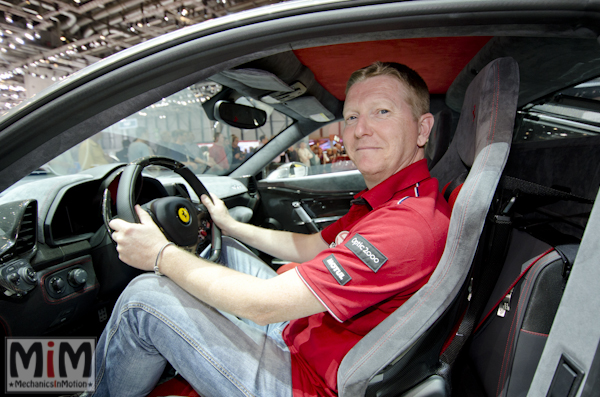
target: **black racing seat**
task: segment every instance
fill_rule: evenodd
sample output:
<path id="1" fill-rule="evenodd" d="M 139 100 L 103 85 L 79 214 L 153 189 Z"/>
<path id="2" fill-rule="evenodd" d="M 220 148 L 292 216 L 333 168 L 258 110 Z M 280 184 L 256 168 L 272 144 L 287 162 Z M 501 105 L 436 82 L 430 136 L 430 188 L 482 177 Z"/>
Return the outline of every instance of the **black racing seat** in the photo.
<path id="1" fill-rule="evenodd" d="M 428 167 L 431 170 L 439 161 L 448 149 L 451 140 L 452 124 L 452 112 L 448 109 L 444 109 L 434 114 L 434 123 L 428 140 L 424 149 Z"/>
<path id="2" fill-rule="evenodd" d="M 453 141 L 444 155 L 431 171 L 443 187 L 463 173 L 468 173 L 454 204 L 445 251 L 428 283 L 368 334 L 344 357 L 337 375 L 339 396 L 383 396 L 400 395 L 410 390 L 412 395 L 449 396 L 448 366 L 440 360 L 441 349 L 457 323 L 466 303 L 467 279 L 488 210 L 509 153 L 519 90 L 519 69 L 513 58 L 502 58 L 493 61 L 480 71 L 468 87 L 462 107 L 461 115 Z"/>

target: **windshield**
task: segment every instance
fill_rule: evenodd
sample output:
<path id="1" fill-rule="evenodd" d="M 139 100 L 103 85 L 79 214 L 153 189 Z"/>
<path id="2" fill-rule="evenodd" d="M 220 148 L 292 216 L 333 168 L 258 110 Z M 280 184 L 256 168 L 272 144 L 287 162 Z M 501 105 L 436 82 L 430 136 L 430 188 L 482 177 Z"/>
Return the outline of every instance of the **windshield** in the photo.
<path id="1" fill-rule="evenodd" d="M 35 173 L 51 175 L 64 175 L 77 173 L 101 165 L 120 162 L 126 163 L 152 155 L 165 156 L 184 163 L 197 174 L 209 173 L 219 175 L 228 174 L 249 158 L 270 139 L 292 124 L 293 120 L 278 112 L 268 105 L 249 98 L 239 97 L 236 103 L 260 108 L 267 113 L 267 122 L 263 127 L 255 129 L 239 129 L 211 119 L 206 114 L 203 104 L 223 89 L 221 85 L 208 81 L 193 85 L 168 97 L 163 99 L 103 130 L 44 165 Z"/>

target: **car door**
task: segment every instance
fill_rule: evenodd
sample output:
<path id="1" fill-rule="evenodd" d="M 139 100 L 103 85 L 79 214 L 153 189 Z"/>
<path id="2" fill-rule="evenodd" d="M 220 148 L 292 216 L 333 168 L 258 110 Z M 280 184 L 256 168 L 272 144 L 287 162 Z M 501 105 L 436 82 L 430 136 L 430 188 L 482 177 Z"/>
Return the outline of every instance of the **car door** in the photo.
<path id="1" fill-rule="evenodd" d="M 301 152 L 305 147 L 313 154 L 310 165 L 296 160 L 289 150 L 269 165 L 263 172 L 264 178 L 257 182 L 257 188 L 261 198 L 261 226 L 276 229 L 304 233 L 316 233 L 335 221 L 348 212 L 354 195 L 366 188 L 363 177 L 346 154 L 338 136 L 331 139 L 317 136 L 303 139 L 293 146 Z M 335 156 L 326 156 L 327 152 L 332 153 L 333 150 Z"/>
<path id="2" fill-rule="evenodd" d="M 332 173 L 275 179 L 264 179 L 258 182 L 258 190 L 262 200 L 262 222 L 261 226 L 276 229 L 304 233 L 313 233 L 318 232 L 341 217 L 349 210 L 353 196 L 365 188 L 365 184 L 361 174 L 356 170 Z"/>

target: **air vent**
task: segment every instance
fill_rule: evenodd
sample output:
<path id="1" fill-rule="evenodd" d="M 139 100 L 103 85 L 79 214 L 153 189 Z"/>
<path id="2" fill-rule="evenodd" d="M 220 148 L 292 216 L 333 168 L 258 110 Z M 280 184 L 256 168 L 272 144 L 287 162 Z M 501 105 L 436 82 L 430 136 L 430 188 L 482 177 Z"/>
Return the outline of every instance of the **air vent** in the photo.
<path id="1" fill-rule="evenodd" d="M 21 220 L 17 237 L 14 248 L 14 253 L 17 255 L 21 255 L 30 251 L 35 247 L 37 236 L 36 230 L 37 224 L 37 201 L 32 201 L 27 206 L 23 213 L 23 216 Z"/>

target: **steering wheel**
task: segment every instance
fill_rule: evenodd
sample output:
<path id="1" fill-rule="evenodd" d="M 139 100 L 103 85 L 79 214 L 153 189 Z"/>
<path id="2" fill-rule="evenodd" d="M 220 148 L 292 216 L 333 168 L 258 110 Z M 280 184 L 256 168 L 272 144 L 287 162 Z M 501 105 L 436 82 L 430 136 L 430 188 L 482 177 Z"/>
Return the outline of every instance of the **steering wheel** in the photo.
<path id="1" fill-rule="evenodd" d="M 201 245 L 202 241 L 207 241 L 209 233 L 212 247 L 209 260 L 214 262 L 218 260 L 221 250 L 221 231 L 211 219 L 209 214 L 202 204 L 196 205 L 189 200 L 181 197 L 165 197 L 152 200 L 142 206 L 150 215 L 168 240 L 182 247 L 196 246 L 197 252 Z M 172 170 L 183 178 L 191 187 L 199 198 L 205 193 L 212 200 L 205 187 L 192 171 L 180 162 L 166 157 L 150 156 L 138 160 L 129 164 L 123 169 L 118 186 L 116 200 L 117 217 L 131 223 L 141 223 L 134 209 L 136 186 L 141 184 L 141 173 L 144 168 L 151 165 L 161 166 Z M 108 223 L 113 217 L 111 209 L 111 196 L 109 190 L 105 189 L 103 197 L 102 208 L 103 219 L 107 230 L 111 233 Z M 212 225 L 208 231 L 208 225 Z"/>

